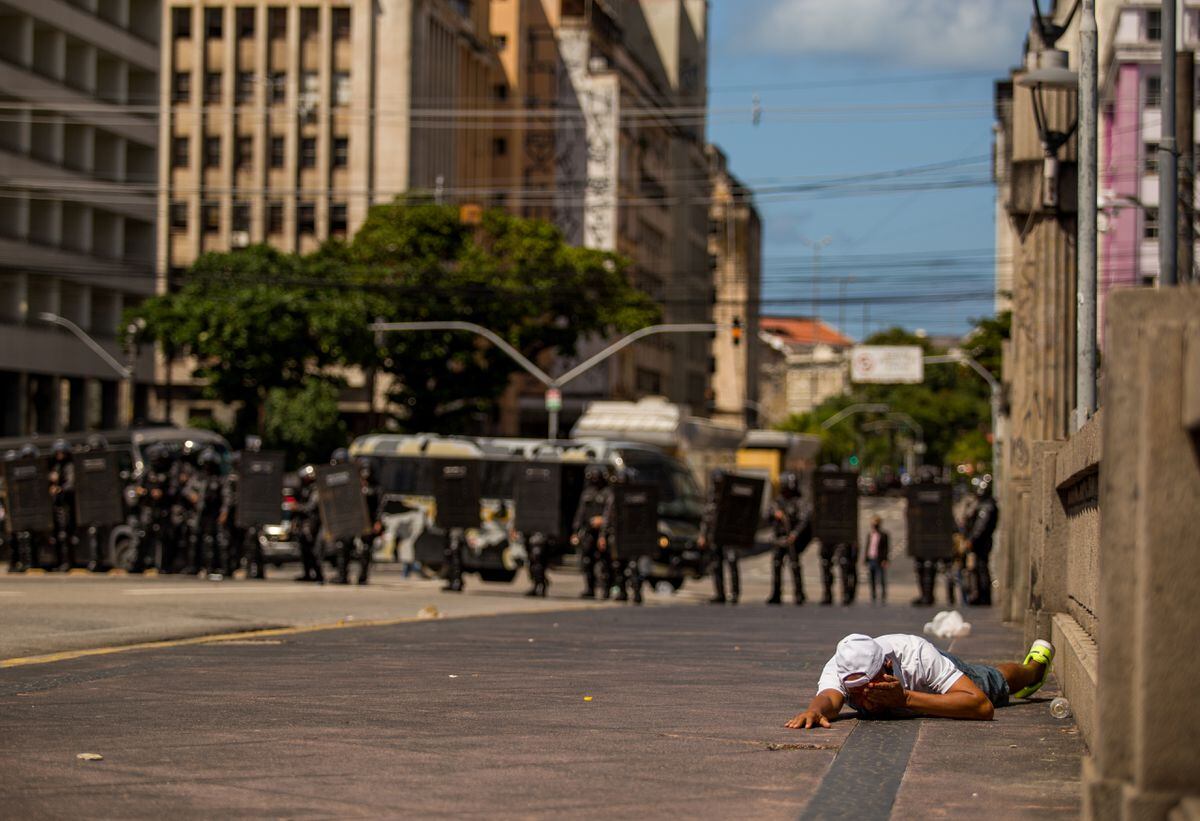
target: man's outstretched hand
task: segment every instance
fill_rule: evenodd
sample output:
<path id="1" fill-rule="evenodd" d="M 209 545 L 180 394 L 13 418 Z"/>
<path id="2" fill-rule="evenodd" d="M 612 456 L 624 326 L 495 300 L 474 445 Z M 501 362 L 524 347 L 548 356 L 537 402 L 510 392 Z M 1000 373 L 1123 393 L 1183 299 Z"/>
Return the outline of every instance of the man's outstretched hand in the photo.
<path id="1" fill-rule="evenodd" d="M 890 675 L 884 675 L 881 680 L 867 684 L 860 699 L 863 707 L 870 711 L 884 711 L 903 708 L 906 706 L 906 695 L 902 684 L 898 679 Z"/>
<path id="2" fill-rule="evenodd" d="M 818 726 L 826 728 L 830 728 L 832 723 L 822 714 L 819 711 L 810 709 L 798 714 L 784 726 L 789 729 L 812 729 Z"/>

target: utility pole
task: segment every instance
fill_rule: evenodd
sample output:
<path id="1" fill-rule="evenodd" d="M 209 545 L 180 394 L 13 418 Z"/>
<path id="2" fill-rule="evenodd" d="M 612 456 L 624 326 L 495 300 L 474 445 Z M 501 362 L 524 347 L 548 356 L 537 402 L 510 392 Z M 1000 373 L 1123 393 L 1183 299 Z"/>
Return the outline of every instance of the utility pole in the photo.
<path id="1" fill-rule="evenodd" d="M 1178 154 L 1178 195 L 1177 206 L 1181 211 L 1178 223 L 1178 260 L 1177 275 L 1180 282 L 1188 282 L 1194 279 L 1195 201 L 1194 185 L 1195 179 L 1194 136 L 1195 86 L 1195 54 L 1191 51 L 1178 51 L 1176 58 L 1176 80 L 1177 90 L 1175 102 Z"/>
<path id="2" fill-rule="evenodd" d="M 1176 98 L 1177 12 L 1176 0 L 1162 0 L 1161 65 L 1162 80 L 1161 133 L 1159 152 L 1160 193 L 1159 202 L 1160 275 L 1159 284 L 1163 287 L 1175 286 L 1178 282 L 1178 199 Z"/>
<path id="3" fill-rule="evenodd" d="M 1079 108 L 1078 149 L 1078 264 L 1077 287 L 1076 392 L 1075 430 L 1080 429 L 1095 412 L 1097 405 L 1097 294 L 1098 128 L 1098 34 L 1094 0 L 1083 0 L 1080 28 Z"/>

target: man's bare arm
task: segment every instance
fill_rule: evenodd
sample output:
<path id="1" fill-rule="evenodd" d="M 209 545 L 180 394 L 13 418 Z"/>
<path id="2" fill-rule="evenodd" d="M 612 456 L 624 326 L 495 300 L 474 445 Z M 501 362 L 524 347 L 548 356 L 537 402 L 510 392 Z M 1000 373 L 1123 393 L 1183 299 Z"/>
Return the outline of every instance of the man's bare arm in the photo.
<path id="1" fill-rule="evenodd" d="M 886 675 L 883 680 L 867 685 L 863 700 L 867 709 L 883 709 L 904 708 L 922 715 L 971 720 L 991 720 L 995 710 L 985 694 L 964 674 L 955 683 L 946 694 L 924 693 L 903 689 L 897 679 Z"/>
<path id="2" fill-rule="evenodd" d="M 830 722 L 838 716 L 844 703 L 845 698 L 843 694 L 836 690 L 828 689 L 819 692 L 812 700 L 807 710 L 797 715 L 784 726 L 790 729 L 809 729 L 819 726 L 827 728 L 831 726 Z"/>

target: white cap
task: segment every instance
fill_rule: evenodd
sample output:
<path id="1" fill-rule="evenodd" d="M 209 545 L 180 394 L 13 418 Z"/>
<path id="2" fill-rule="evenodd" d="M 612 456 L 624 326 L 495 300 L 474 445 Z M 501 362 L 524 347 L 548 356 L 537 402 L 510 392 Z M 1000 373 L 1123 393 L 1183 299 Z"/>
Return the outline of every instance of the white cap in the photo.
<path id="1" fill-rule="evenodd" d="M 873 679 L 882 670 L 885 660 L 885 649 L 871 637 L 861 634 L 851 634 L 842 639 L 837 646 L 835 657 L 836 669 L 839 681 L 848 689 L 863 686 Z"/>

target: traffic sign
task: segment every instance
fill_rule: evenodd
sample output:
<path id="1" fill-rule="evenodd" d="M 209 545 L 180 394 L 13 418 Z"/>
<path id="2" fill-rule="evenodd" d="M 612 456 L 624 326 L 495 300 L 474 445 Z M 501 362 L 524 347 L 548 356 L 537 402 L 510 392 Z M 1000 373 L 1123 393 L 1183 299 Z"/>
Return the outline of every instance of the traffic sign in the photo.
<path id="1" fill-rule="evenodd" d="M 855 346 L 851 352 L 851 380 L 855 383 L 918 384 L 923 382 L 924 351 L 920 346 Z"/>

